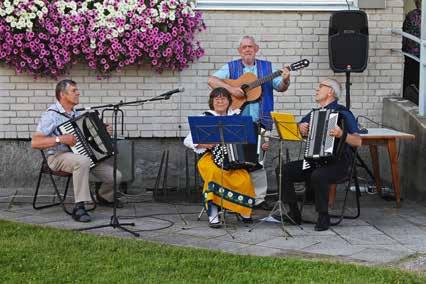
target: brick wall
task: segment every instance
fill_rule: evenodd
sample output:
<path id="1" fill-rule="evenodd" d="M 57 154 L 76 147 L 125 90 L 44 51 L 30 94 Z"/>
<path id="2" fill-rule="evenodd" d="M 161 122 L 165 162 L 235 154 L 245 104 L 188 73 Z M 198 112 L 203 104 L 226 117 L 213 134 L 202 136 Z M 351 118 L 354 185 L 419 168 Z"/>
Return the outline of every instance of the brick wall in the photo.
<path id="1" fill-rule="evenodd" d="M 78 65 L 73 68 L 69 77 L 77 81 L 82 92 L 81 102 L 84 106 L 146 99 L 177 87 L 184 87 L 186 92 L 174 95 L 169 101 L 147 103 L 143 106 L 123 108 L 125 112 L 125 136 L 136 137 L 179 137 L 187 134 L 187 116 L 198 114 L 207 108 L 207 95 L 209 91 L 206 81 L 209 74 L 229 60 L 237 57 L 236 47 L 241 35 L 248 34 L 255 36 L 261 48 L 259 58 L 265 58 L 273 62 L 277 68 L 307 57 L 312 62 L 309 68 L 293 74 L 291 88 L 284 94 L 278 94 L 275 98 L 277 111 L 288 111 L 300 116 L 314 106 L 313 97 L 315 87 L 320 79 L 336 76 L 329 68 L 328 59 L 328 36 L 329 12 L 286 12 L 204 11 L 204 18 L 208 28 L 199 37 L 207 52 L 203 58 L 181 73 L 164 72 L 160 75 L 144 69 L 129 68 L 121 73 L 116 73 L 106 80 L 98 80 L 93 72 L 88 71 L 83 65 Z M 391 52 L 391 48 L 400 48 L 401 38 L 392 35 L 388 29 L 401 27 L 403 19 L 403 0 L 388 0 L 386 9 L 366 10 L 369 20 L 370 45 L 368 69 L 362 74 L 352 74 L 352 84 L 351 93 L 352 109 L 356 115 L 365 115 L 376 121 L 381 121 L 382 99 L 395 94 L 399 95 L 402 77 L 402 58 L 399 54 Z M 30 76 L 18 74 L 2 64 L 0 68 L 0 138 L 29 138 L 34 130 L 41 114 L 54 100 L 54 88 L 56 81 L 49 79 L 34 80 Z M 344 84 L 345 78 L 344 74 L 336 74 L 337 79 Z"/>

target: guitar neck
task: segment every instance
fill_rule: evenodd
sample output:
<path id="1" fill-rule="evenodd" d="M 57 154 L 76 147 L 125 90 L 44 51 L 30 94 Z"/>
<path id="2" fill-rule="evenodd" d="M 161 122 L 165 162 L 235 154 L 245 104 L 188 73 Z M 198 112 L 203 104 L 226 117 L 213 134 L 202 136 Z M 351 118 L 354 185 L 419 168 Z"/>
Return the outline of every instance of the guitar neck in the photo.
<path id="1" fill-rule="evenodd" d="M 268 81 L 272 80 L 277 77 L 281 75 L 283 71 L 279 70 L 269 75 L 262 78 L 258 79 L 254 81 L 249 84 L 249 89 L 252 89 L 257 87 Z"/>

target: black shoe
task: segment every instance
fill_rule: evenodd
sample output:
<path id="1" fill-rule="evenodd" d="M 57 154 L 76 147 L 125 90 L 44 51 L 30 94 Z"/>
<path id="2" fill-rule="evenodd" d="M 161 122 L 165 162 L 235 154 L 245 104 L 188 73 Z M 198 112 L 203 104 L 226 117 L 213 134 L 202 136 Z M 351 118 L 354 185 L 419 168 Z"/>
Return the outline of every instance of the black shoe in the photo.
<path id="1" fill-rule="evenodd" d="M 324 231 L 329 229 L 330 225 L 330 217 L 328 213 L 319 213 L 318 219 L 314 229 L 316 230 L 314 231 Z"/>
<path id="2" fill-rule="evenodd" d="M 250 217 L 244 217 L 239 214 L 237 216 L 238 220 L 244 223 L 245 224 L 251 224 L 253 223 L 253 219 Z"/>
<path id="3" fill-rule="evenodd" d="M 254 206 L 253 209 L 258 209 L 262 210 L 269 211 L 273 209 L 273 206 L 268 203 L 269 202 L 264 201 L 263 202 L 259 204 Z"/>
<path id="4" fill-rule="evenodd" d="M 90 216 L 87 212 L 86 210 L 83 202 L 78 202 L 73 209 L 72 216 L 73 219 L 78 222 L 89 222 L 91 221 L 91 217 Z"/>
<path id="5" fill-rule="evenodd" d="M 111 207 L 111 209 L 114 205 L 114 201 L 109 201 L 105 199 L 99 195 L 98 194 L 96 195 L 97 203 L 100 206 Z M 116 207 L 117 208 L 123 208 L 123 203 L 119 200 L 117 200 Z"/>

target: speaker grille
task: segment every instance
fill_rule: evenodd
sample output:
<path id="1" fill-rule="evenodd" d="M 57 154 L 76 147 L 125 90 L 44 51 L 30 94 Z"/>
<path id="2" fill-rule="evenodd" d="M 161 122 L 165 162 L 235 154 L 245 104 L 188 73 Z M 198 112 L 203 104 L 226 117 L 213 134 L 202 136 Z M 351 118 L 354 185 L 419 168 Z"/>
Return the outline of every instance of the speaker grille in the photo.
<path id="1" fill-rule="evenodd" d="M 366 14 L 362 11 L 339 11 L 331 14 L 329 29 L 329 54 L 330 68 L 335 72 L 345 72 L 349 70 L 352 72 L 362 72 L 366 69 L 368 60 L 368 27 Z M 350 69 L 347 68 L 349 65 Z"/>

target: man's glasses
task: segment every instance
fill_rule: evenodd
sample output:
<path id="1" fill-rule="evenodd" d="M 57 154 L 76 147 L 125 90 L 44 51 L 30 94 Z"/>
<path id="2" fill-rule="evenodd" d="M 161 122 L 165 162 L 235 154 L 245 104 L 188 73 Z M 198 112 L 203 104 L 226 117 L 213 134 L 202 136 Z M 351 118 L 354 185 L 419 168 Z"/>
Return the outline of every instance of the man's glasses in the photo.
<path id="1" fill-rule="evenodd" d="M 320 89 L 321 87 L 325 87 L 332 88 L 332 87 L 326 84 L 320 83 L 319 85 Z"/>

